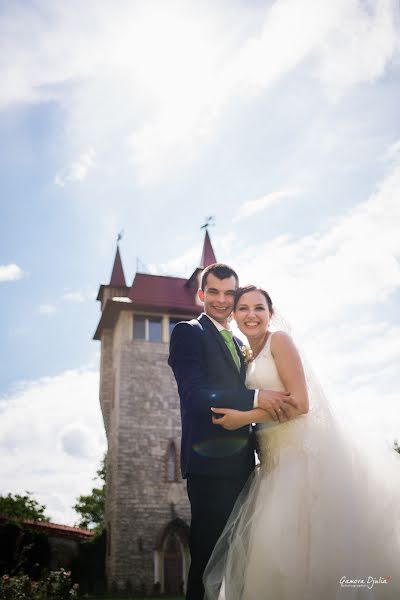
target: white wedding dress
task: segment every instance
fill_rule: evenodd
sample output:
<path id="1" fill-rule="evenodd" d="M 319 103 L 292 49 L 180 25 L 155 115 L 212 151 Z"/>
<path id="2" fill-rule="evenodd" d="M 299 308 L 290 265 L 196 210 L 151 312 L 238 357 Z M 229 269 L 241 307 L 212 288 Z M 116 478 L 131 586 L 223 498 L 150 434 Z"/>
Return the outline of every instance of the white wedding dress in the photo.
<path id="1" fill-rule="evenodd" d="M 335 600 L 400 599 L 400 456 L 388 447 L 373 449 L 360 445 L 338 423 L 315 380 L 306 372 L 311 407 L 307 414 L 283 424 L 258 426 L 257 435 L 261 461 L 238 500 L 232 514 L 207 566 L 204 578 L 207 600 Z M 248 367 L 246 385 L 250 388 L 284 390 L 270 348 L 272 333 L 264 349 Z"/>

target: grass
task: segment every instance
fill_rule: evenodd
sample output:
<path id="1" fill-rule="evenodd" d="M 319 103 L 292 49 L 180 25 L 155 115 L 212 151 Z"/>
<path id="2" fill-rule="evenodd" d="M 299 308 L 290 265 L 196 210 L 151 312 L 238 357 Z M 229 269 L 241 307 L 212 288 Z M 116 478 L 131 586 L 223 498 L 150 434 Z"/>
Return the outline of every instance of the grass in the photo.
<path id="1" fill-rule="evenodd" d="M 184 596 L 175 597 L 167 596 L 147 597 L 149 596 L 143 597 L 125 597 L 127 596 L 121 597 L 106 597 L 102 596 L 96 597 L 90 596 L 90 600 L 164 600 L 162 599 L 169 600 L 184 600 Z"/>

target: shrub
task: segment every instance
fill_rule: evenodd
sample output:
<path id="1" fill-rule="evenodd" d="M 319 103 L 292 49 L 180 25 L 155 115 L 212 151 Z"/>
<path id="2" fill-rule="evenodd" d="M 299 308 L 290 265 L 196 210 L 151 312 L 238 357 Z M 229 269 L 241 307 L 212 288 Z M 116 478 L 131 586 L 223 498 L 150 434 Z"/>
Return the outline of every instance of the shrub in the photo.
<path id="1" fill-rule="evenodd" d="M 22 575 L 11 577 L 4 575 L 0 580 L 0 600 L 72 600 L 78 597 L 78 585 L 71 582 L 71 573 L 61 569 L 57 571 L 51 571 L 45 575 L 38 581 L 34 581 L 26 575 Z"/>
<path id="2" fill-rule="evenodd" d="M 71 563 L 69 567 L 73 574 L 74 581 L 78 582 L 81 594 L 99 595 L 105 593 L 106 589 L 105 564 L 106 546 L 106 535 L 105 531 L 100 535 L 96 536 L 93 540 L 81 542 L 79 554 Z"/>
<path id="3" fill-rule="evenodd" d="M 48 538 L 44 533 L 35 531 L 17 521 L 5 521 L 0 523 L 0 575 L 7 574 L 11 576 L 18 574 L 25 574 L 36 580 L 39 579 L 42 572 L 49 563 L 50 557 L 50 550 Z"/>

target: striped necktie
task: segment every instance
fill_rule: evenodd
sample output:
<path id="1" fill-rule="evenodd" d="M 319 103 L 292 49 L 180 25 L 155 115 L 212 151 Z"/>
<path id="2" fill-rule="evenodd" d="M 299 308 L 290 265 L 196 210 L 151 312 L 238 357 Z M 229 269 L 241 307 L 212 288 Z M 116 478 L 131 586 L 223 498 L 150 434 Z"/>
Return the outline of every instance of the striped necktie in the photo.
<path id="1" fill-rule="evenodd" d="M 232 333 L 228 330 L 225 329 L 220 331 L 221 334 L 231 354 L 237 368 L 240 372 L 240 361 L 233 339 Z"/>

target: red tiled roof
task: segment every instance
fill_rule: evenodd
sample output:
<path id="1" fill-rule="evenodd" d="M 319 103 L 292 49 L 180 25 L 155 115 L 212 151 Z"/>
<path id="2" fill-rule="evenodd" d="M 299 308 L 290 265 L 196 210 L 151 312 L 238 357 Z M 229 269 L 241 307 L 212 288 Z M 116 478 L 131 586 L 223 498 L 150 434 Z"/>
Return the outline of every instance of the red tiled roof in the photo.
<path id="1" fill-rule="evenodd" d="M 70 537 L 74 537 L 86 539 L 90 539 L 94 536 L 94 532 L 90 530 L 43 521 L 38 521 L 24 518 L 20 519 L 15 519 L 10 517 L 6 515 L 0 515 L 0 520 L 5 521 L 14 520 L 19 522 L 25 525 L 39 529 L 44 531 L 58 533 L 65 536 Z"/>
<path id="2" fill-rule="evenodd" d="M 201 312 L 201 306 L 196 304 L 194 290 L 188 287 L 186 279 L 176 277 L 152 275 L 137 272 L 129 292 L 129 297 L 136 307 L 156 308 L 170 310 L 177 310 L 192 311 L 199 313 Z"/>

